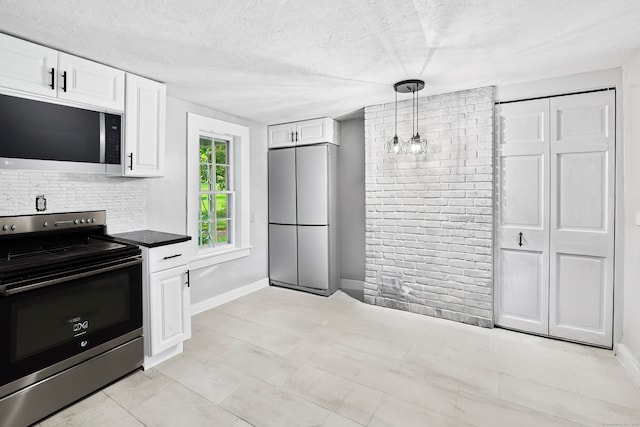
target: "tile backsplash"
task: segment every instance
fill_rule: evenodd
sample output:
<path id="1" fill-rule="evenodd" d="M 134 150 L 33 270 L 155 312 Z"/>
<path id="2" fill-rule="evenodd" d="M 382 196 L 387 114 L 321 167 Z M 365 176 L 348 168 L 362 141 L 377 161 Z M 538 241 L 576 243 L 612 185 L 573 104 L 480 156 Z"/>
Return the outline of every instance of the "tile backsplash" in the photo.
<path id="1" fill-rule="evenodd" d="M 147 190 L 147 182 L 143 179 L 134 179 L 86 173 L 74 173 L 16 170 L 0 170 L 0 215 L 36 214 L 35 197 L 44 193 L 47 201 L 46 213 L 71 211 L 106 210 L 107 215 L 108 233 L 115 233 L 146 228 Z"/>

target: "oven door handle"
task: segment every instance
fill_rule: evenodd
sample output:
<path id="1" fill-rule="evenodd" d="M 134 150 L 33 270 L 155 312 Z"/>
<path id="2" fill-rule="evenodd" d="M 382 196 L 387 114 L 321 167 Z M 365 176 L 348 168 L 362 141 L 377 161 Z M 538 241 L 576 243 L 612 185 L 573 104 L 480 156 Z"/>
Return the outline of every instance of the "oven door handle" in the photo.
<path id="1" fill-rule="evenodd" d="M 134 260 L 111 265 L 93 270 L 64 276 L 59 278 L 47 280 L 11 289 L 4 289 L 2 293 L 5 296 L 9 296 L 36 289 L 74 280 L 88 277 L 107 272 L 143 263 L 141 258 L 136 258 Z"/>

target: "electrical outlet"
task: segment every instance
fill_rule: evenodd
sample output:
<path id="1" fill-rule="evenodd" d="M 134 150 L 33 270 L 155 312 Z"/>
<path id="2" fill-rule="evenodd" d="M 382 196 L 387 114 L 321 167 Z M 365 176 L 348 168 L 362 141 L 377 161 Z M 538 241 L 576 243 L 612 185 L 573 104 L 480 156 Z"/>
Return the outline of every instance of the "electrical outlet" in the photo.
<path id="1" fill-rule="evenodd" d="M 37 196 L 36 197 L 35 204 L 36 210 L 37 212 L 41 212 L 45 211 L 47 206 L 47 202 L 45 196 L 46 195 L 39 195 Z"/>

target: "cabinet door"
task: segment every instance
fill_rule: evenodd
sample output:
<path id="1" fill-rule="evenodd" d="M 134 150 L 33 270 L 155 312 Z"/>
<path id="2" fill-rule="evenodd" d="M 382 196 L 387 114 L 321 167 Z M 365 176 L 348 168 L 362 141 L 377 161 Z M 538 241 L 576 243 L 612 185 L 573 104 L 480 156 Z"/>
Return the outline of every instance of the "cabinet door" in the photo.
<path id="1" fill-rule="evenodd" d="M 285 123 L 287 124 L 273 125 L 268 127 L 269 139 L 269 148 L 288 147 L 295 145 L 295 139 L 296 123 Z"/>
<path id="2" fill-rule="evenodd" d="M 191 333 L 190 316 L 190 289 L 187 284 L 187 269 L 185 265 L 150 275 L 149 286 L 150 320 L 150 331 L 144 331 L 151 334 L 151 356 L 156 355 L 190 338 Z"/>
<path id="3" fill-rule="evenodd" d="M 165 147 L 166 85 L 157 82 L 127 73 L 126 77 L 125 130 L 124 175 L 144 177 L 162 176 L 164 171 Z"/>
<path id="4" fill-rule="evenodd" d="M 58 59 L 58 98 L 104 108 L 109 110 L 124 111 L 124 98 L 125 72 L 120 70 L 64 53 L 60 52 Z"/>
<path id="5" fill-rule="evenodd" d="M 15 90 L 41 95 L 56 97 L 55 79 L 57 62 L 57 51 L 0 33 L 0 86 Z"/>
<path id="6" fill-rule="evenodd" d="M 295 134 L 296 144 L 299 145 L 303 145 L 327 142 L 331 142 L 329 135 L 330 130 L 329 125 L 330 119 L 320 118 L 322 119 L 315 119 L 303 121 L 296 124 Z"/>

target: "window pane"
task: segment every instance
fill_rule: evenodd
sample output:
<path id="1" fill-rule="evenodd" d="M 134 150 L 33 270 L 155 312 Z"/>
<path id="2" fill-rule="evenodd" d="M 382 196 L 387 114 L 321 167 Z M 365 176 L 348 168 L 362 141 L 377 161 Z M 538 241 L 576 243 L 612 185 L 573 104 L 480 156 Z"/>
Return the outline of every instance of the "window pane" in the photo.
<path id="1" fill-rule="evenodd" d="M 200 222 L 200 232 L 198 237 L 199 241 L 198 243 L 200 246 L 209 245 L 211 242 L 210 227 L 210 223 L 208 222 Z"/>
<path id="2" fill-rule="evenodd" d="M 215 187 L 215 191 L 225 191 L 229 190 L 228 185 L 228 166 L 222 166 L 216 165 L 215 168 L 216 173 L 215 180 L 216 180 Z"/>
<path id="3" fill-rule="evenodd" d="M 229 220 L 217 220 L 216 223 L 216 243 L 230 243 L 228 229 L 229 231 Z"/>
<path id="4" fill-rule="evenodd" d="M 210 165 L 208 164 L 202 164 L 201 162 L 200 167 L 200 191 L 209 191 L 210 189 Z"/>
<path id="5" fill-rule="evenodd" d="M 200 153 L 199 157 L 200 171 L 200 191 L 208 191 L 212 190 L 211 186 L 212 182 L 211 176 L 212 152 L 212 146 L 213 142 L 210 138 L 202 137 L 200 139 Z"/>
<path id="6" fill-rule="evenodd" d="M 215 163 L 221 165 L 228 165 L 228 141 L 216 140 L 215 143 Z"/>
<path id="7" fill-rule="evenodd" d="M 212 219 L 213 212 L 211 210 L 211 202 L 212 196 L 207 194 L 200 194 L 200 221 L 208 221 Z"/>
<path id="8" fill-rule="evenodd" d="M 226 219 L 231 217 L 231 195 L 227 194 L 216 194 L 216 215 L 217 219 Z"/>
<path id="9" fill-rule="evenodd" d="M 200 156 L 199 163 L 212 163 L 212 157 L 211 157 L 213 141 L 209 138 L 204 137 L 200 136 Z"/>

